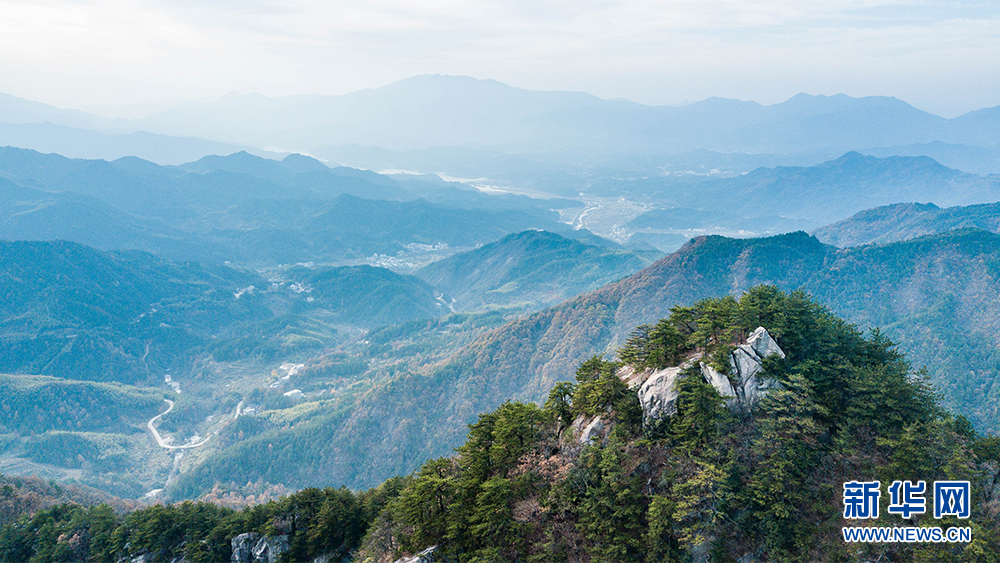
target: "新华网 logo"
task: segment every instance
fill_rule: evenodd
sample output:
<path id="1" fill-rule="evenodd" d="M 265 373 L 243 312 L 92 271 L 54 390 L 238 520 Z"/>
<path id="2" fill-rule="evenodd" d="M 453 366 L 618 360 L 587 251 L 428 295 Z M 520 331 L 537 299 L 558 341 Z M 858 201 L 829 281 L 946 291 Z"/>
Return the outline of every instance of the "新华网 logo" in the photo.
<path id="1" fill-rule="evenodd" d="M 948 542 L 955 543 L 971 541 L 971 528 L 953 527 L 948 528 L 934 527 L 882 527 L 862 526 L 842 528 L 844 540 L 848 542 Z M 881 491 L 881 481 L 852 481 L 843 483 L 843 518 L 853 520 L 873 520 L 879 518 Z M 968 519 L 971 513 L 971 490 L 969 481 L 935 481 L 933 487 L 933 518 L 938 519 L 949 517 Z M 927 482 L 921 481 L 896 480 L 888 486 L 889 502 L 886 511 L 906 519 L 927 513 Z"/>

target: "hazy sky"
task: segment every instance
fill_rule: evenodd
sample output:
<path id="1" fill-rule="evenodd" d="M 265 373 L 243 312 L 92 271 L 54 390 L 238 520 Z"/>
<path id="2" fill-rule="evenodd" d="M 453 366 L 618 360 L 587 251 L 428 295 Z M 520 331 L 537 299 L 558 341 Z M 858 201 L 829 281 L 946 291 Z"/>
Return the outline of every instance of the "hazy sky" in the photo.
<path id="1" fill-rule="evenodd" d="M 923 109 L 948 116 L 1000 103 L 1000 1 L 845 0 L 699 1 L 554 1 L 381 0 L 368 2 L 293 0 L 0 0 L 0 91 L 67 107 L 215 98 L 234 90 L 277 96 L 301 93 L 339 94 L 425 73 L 457 74 L 496 79 L 519 87 L 547 90 L 582 90 L 607 98 L 625 97 L 643 103 L 663 104 L 721 96 L 775 103 L 798 93 L 897 96 Z"/>

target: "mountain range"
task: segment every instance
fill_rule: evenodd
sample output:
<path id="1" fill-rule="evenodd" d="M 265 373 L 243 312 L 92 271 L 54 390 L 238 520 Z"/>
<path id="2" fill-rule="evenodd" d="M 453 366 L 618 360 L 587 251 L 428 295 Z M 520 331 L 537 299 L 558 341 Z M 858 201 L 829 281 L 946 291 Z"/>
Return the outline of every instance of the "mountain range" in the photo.
<path id="1" fill-rule="evenodd" d="M 321 468 L 322 474 L 355 487 L 365 487 L 393 474 L 408 472 L 416 461 L 446 454 L 458 443 L 475 415 L 511 399 L 543 402 L 554 383 L 571 378 L 579 363 L 595 355 L 613 354 L 637 326 L 668 316 L 673 307 L 689 305 L 707 296 L 737 295 L 756 284 L 772 284 L 788 290 L 801 289 L 866 330 L 877 328 L 900 345 L 917 370 L 926 369 L 930 381 L 942 394 L 944 406 L 966 415 L 983 431 L 995 431 L 999 389 L 996 379 L 1000 314 L 994 297 L 1000 289 L 1000 236 L 977 230 L 959 230 L 891 244 L 838 250 L 802 232 L 768 238 L 734 239 L 716 236 L 702 237 L 630 277 L 483 333 L 449 354 L 427 354 L 419 364 L 388 363 L 384 344 L 373 341 L 350 349 L 372 366 L 350 379 L 352 392 L 311 412 L 285 431 L 271 424 L 251 431 L 245 426 L 238 441 L 230 432 L 226 449 L 194 467 L 179 480 L 174 494 L 192 497 L 216 482 L 241 483 L 289 477 L 284 483 L 305 486 L 317 483 L 304 468 Z M 443 335 L 461 333 L 462 320 L 454 319 L 397 330 L 389 341 L 421 351 Z M 273 456 L 297 460 L 295 465 L 271 463 Z"/>
<path id="2" fill-rule="evenodd" d="M 950 119 L 933 116 L 894 98 L 796 95 L 783 103 L 767 106 L 752 102 L 715 98 L 683 106 L 648 106 L 626 101 L 609 101 L 579 92 L 539 92 L 520 89 L 490 80 L 438 75 L 412 77 L 377 89 L 336 96 L 301 96 L 273 99 L 258 95 L 233 94 L 207 104 L 186 104 L 139 119 L 135 127 L 159 133 L 193 135 L 214 139 L 259 144 L 268 140 L 276 145 L 314 151 L 326 146 L 358 144 L 399 150 L 446 146 L 488 147 L 508 151 L 545 152 L 565 150 L 588 152 L 608 150 L 619 152 L 674 153 L 701 148 L 726 152 L 799 152 L 812 149 L 845 150 L 939 141 L 989 147 L 1000 144 L 997 128 L 1000 112 L 993 107 Z"/>
<path id="3" fill-rule="evenodd" d="M 382 168 L 397 168 L 402 159 L 426 172 L 475 172 L 474 178 L 490 170 L 490 177 L 516 179 L 519 169 L 489 157 L 490 150 L 505 159 L 523 159 L 545 169 L 560 161 L 573 162 L 571 176 L 610 158 L 620 165 L 638 155 L 653 156 L 671 166 L 689 166 L 693 150 L 714 152 L 708 168 L 730 166 L 742 159 L 737 172 L 774 164 L 816 164 L 853 149 L 880 156 L 925 154 L 972 173 L 999 173 L 995 158 L 982 158 L 1000 144 L 1000 109 L 986 108 L 948 119 L 924 112 L 896 98 L 797 95 L 781 103 L 770 105 L 715 97 L 682 106 L 650 106 L 622 100 L 604 100 L 582 92 L 540 92 L 462 76 L 423 75 L 340 96 L 304 95 L 279 98 L 233 93 L 211 102 L 189 102 L 136 119 L 110 119 L 80 111 L 63 109 L 6 95 L 0 96 L 0 143 L 87 158 L 112 159 L 126 155 L 140 156 L 162 164 L 176 164 L 208 154 L 228 153 L 242 148 L 260 154 L 299 152 Z M 449 162 L 452 170 L 434 169 L 441 156 L 405 152 L 441 147 L 471 151 Z M 399 153 L 373 153 L 371 147 Z"/>
<path id="4" fill-rule="evenodd" d="M 737 233 L 742 230 L 752 233 L 773 233 L 804 229 L 811 230 L 843 219 L 863 210 L 904 201 L 923 201 L 948 206 L 1000 201 L 1000 175 L 980 176 L 949 168 L 927 157 L 895 157 L 877 158 L 850 151 L 836 159 L 813 166 L 762 168 L 735 177 L 706 180 L 681 189 L 677 186 L 664 186 L 658 191 L 647 189 L 644 193 L 647 197 L 656 196 L 667 206 L 636 216 L 624 227 L 647 237 L 657 233 Z"/>
<path id="5" fill-rule="evenodd" d="M 331 167 L 298 153 L 275 161 L 240 152 L 223 157 L 210 156 L 178 166 L 163 166 L 131 157 L 113 161 L 72 159 L 20 149 L 0 148 L 0 235 L 13 239 L 68 239 L 104 249 L 140 248 L 173 259 L 192 259 L 264 266 L 301 262 L 358 263 L 384 254 L 393 266 L 411 272 L 432 260 L 527 229 L 541 229 L 602 246 L 615 245 L 584 230 L 580 218 L 619 204 L 610 199 L 595 203 L 589 197 L 546 198 L 512 194 L 490 194 L 433 176 L 390 176 L 344 167 Z M 739 176 L 657 184 L 645 182 L 626 190 L 626 197 L 648 202 L 639 216 L 610 214 L 596 225 L 603 234 L 630 241 L 633 250 L 643 247 L 672 251 L 692 236 L 714 233 L 746 236 L 815 228 L 842 220 L 861 210 L 902 201 L 924 201 L 943 206 L 978 204 L 1000 200 L 1000 177 L 975 175 L 948 168 L 926 157 L 872 157 L 853 152 L 815 166 L 760 168 Z"/>
<path id="6" fill-rule="evenodd" d="M 64 238 L 106 249 L 141 249 L 179 260 L 192 259 L 271 266 L 308 261 L 331 262 L 362 261 L 377 253 L 394 256 L 420 245 L 445 249 L 471 247 L 529 228 L 542 228 L 586 238 L 590 233 L 576 231 L 558 221 L 557 207 L 580 204 L 576 202 L 538 200 L 521 196 L 494 197 L 444 182 L 409 178 L 402 182 L 371 172 L 340 167 L 330 168 L 315 159 L 293 154 L 278 162 L 239 152 L 225 157 L 211 156 L 177 167 L 167 167 L 131 157 L 113 161 L 72 159 L 20 149 L 1 148 L 0 157 L 0 234 L 8 238 L 40 240 Z"/>
<path id="7" fill-rule="evenodd" d="M 934 233 L 966 228 L 976 228 L 995 233 L 1000 232 L 1000 204 L 994 203 L 942 208 L 932 203 L 899 203 L 862 211 L 844 220 L 816 229 L 813 234 L 822 241 L 840 247 L 848 247 L 876 243 L 881 244 L 915 238 Z"/>

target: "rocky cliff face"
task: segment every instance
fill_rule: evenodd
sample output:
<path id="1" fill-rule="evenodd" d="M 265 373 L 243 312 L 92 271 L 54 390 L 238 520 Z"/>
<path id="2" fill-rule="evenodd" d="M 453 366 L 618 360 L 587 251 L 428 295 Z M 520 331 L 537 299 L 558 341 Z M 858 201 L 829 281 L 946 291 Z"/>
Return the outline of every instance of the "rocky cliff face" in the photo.
<path id="1" fill-rule="evenodd" d="M 733 388 L 738 407 L 747 412 L 755 406 L 777 383 L 764 377 L 762 363 L 764 358 L 774 355 L 784 358 L 785 354 L 764 327 L 758 327 L 747 340 L 733 351 L 730 361 L 731 371 L 734 381 Z"/>
<path id="2" fill-rule="evenodd" d="M 644 415 L 644 421 L 656 420 L 676 414 L 678 393 L 676 389 L 676 382 L 683 377 L 683 367 L 677 366 L 653 371 L 641 386 L 638 392 Z"/>
<path id="3" fill-rule="evenodd" d="M 759 327 L 731 353 L 729 375 L 723 374 L 704 362 L 700 356 L 693 357 L 683 364 L 659 370 L 636 371 L 630 367 L 624 367 L 619 372 L 619 376 L 633 387 L 638 386 L 638 393 L 646 423 L 674 415 L 677 411 L 677 397 L 676 382 L 690 373 L 689 368 L 698 362 L 700 375 L 717 390 L 720 395 L 727 400 L 727 407 L 736 412 L 749 412 L 777 383 L 764 377 L 762 365 L 764 358 L 774 355 L 785 357 L 784 353 L 765 328 Z"/>
<path id="4" fill-rule="evenodd" d="M 282 535 L 274 537 L 261 536 L 256 533 L 245 533 L 235 536 L 232 540 L 232 550 L 231 563 L 276 563 L 281 560 L 281 555 L 289 550 L 288 535 Z"/>
<path id="5" fill-rule="evenodd" d="M 411 556 L 403 557 L 393 562 L 394 563 L 434 563 L 438 561 L 436 554 L 438 548 L 437 544 Z"/>

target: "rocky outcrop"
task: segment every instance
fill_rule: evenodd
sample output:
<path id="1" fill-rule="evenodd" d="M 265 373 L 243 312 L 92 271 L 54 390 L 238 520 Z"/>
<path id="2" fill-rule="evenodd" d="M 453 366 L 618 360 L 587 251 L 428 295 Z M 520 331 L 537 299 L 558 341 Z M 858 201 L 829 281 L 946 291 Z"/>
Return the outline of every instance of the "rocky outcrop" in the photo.
<path id="1" fill-rule="evenodd" d="M 434 563 L 438 560 L 435 556 L 438 546 L 434 545 L 412 556 L 400 558 L 392 563 Z"/>
<path id="2" fill-rule="evenodd" d="M 236 535 L 231 542 L 232 548 L 231 563 L 276 563 L 281 560 L 281 555 L 290 549 L 287 534 L 273 537 L 261 536 L 253 532 Z"/>
<path id="3" fill-rule="evenodd" d="M 785 354 L 764 327 L 758 327 L 748 338 L 746 342 L 733 351 L 730 362 L 733 386 L 736 396 L 736 406 L 744 411 L 748 411 L 754 407 L 767 392 L 777 386 L 777 382 L 762 377 L 763 373 L 762 363 L 764 358 L 774 355 L 784 358 Z"/>
<path id="4" fill-rule="evenodd" d="M 626 365 L 619 368 L 617 372 L 618 377 L 627 384 L 630 389 L 635 389 L 639 387 L 647 380 L 651 373 L 651 370 L 646 370 L 640 371 L 629 365 Z"/>
<path id="5" fill-rule="evenodd" d="M 577 438 L 578 443 L 585 445 L 589 445 L 595 443 L 602 444 L 606 436 L 606 426 L 599 415 L 592 418 L 582 414 L 574 420 L 571 426 L 574 434 Z"/>
<path id="6" fill-rule="evenodd" d="M 266 536 L 260 539 L 253 549 L 254 562 L 267 563 L 279 563 L 282 554 L 289 550 L 288 535 L 280 535 L 272 538 Z"/>
<path id="7" fill-rule="evenodd" d="M 774 354 L 784 358 L 785 354 L 764 327 L 758 327 L 748 338 L 746 342 L 738 346 L 730 356 L 730 375 L 725 375 L 703 361 L 699 361 L 700 375 L 726 399 L 728 409 L 739 412 L 748 412 L 778 383 L 763 376 L 763 359 Z M 643 409 L 645 423 L 671 416 L 677 413 L 677 381 L 684 377 L 684 371 L 702 357 L 698 356 L 681 365 L 654 371 L 638 372 L 631 368 L 621 368 L 618 375 L 633 387 L 646 376 L 637 393 Z"/>
<path id="8" fill-rule="evenodd" d="M 653 371 L 639 389 L 638 394 L 646 422 L 671 416 L 677 412 L 677 401 L 678 393 L 676 387 L 676 383 L 682 376 L 683 367 L 679 366 Z"/>
<path id="9" fill-rule="evenodd" d="M 737 394 L 728 377 L 716 370 L 710 365 L 700 362 L 700 371 L 705 381 L 712 385 L 723 398 L 727 399 L 727 404 L 731 404 L 733 400 L 737 398 Z"/>
<path id="10" fill-rule="evenodd" d="M 600 416 L 596 416 L 583 430 L 580 437 L 580 443 L 589 444 L 595 441 L 600 442 L 603 438 L 602 433 L 605 426 Z"/>
<path id="11" fill-rule="evenodd" d="M 259 533 L 244 533 L 236 536 L 231 540 L 231 563 L 253 563 L 253 548 L 260 539 Z"/>

